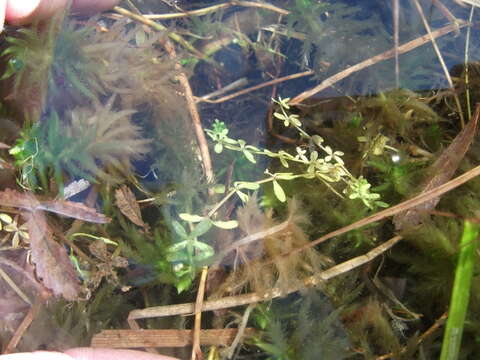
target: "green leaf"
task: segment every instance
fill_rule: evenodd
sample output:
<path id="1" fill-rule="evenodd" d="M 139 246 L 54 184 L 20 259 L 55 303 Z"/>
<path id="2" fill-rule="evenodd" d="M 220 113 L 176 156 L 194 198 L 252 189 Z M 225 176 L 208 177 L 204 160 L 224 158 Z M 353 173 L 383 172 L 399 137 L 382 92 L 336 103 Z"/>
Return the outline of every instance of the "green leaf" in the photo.
<path id="1" fill-rule="evenodd" d="M 256 163 L 256 161 L 252 153 L 248 151 L 244 150 L 243 153 L 244 155 L 247 159 L 249 161 L 252 163 Z"/>
<path id="2" fill-rule="evenodd" d="M 179 216 L 182 220 L 195 223 L 200 222 L 205 219 L 205 217 L 193 214 L 185 213 L 180 213 Z"/>
<path id="3" fill-rule="evenodd" d="M 248 195 L 244 193 L 239 190 L 237 190 L 236 193 L 244 204 L 245 203 L 248 201 L 249 197 Z"/>
<path id="4" fill-rule="evenodd" d="M 186 239 L 188 238 L 188 235 L 185 229 L 178 221 L 174 220 L 172 222 L 172 226 L 174 230 L 181 238 Z"/>
<path id="5" fill-rule="evenodd" d="M 231 229 L 238 227 L 238 221 L 234 220 L 229 220 L 231 221 L 213 221 L 213 225 L 219 228 L 228 230 Z"/>
<path id="6" fill-rule="evenodd" d="M 13 219 L 9 215 L 4 213 L 0 213 L 0 220 L 8 224 L 12 223 L 13 221 Z"/>
<path id="7" fill-rule="evenodd" d="M 254 190 L 257 190 L 260 186 L 258 183 L 252 182 L 236 182 L 235 181 L 234 186 L 242 189 Z"/>
<path id="8" fill-rule="evenodd" d="M 276 112 L 272 115 L 278 119 L 282 120 L 283 121 L 288 121 L 288 117 L 283 114 Z"/>
<path id="9" fill-rule="evenodd" d="M 289 165 L 287 161 L 284 157 L 281 157 L 279 158 L 282 165 L 283 166 L 286 168 L 289 168 Z"/>
<path id="10" fill-rule="evenodd" d="M 312 138 L 311 138 L 314 143 L 315 144 L 319 147 L 321 147 L 321 145 L 324 141 L 324 140 L 321 136 L 317 135 L 313 135 Z"/>
<path id="11" fill-rule="evenodd" d="M 195 255 L 195 260 L 200 261 L 210 257 L 214 255 L 214 248 L 209 245 L 205 243 L 199 241 L 195 241 L 193 245 L 196 249 L 200 251 L 200 253 Z"/>
<path id="12" fill-rule="evenodd" d="M 285 193 L 283 189 L 280 185 L 275 179 L 273 182 L 273 187 L 274 193 L 277 198 L 280 202 L 284 202 L 286 201 L 286 197 Z"/>
<path id="13" fill-rule="evenodd" d="M 167 251 L 169 253 L 174 253 L 170 255 L 175 255 L 175 254 L 180 252 L 181 250 L 185 249 L 187 245 L 187 241 L 182 241 L 180 242 L 175 244 L 169 247 Z"/>
<path id="14" fill-rule="evenodd" d="M 192 280 L 190 276 L 186 276 L 182 278 L 181 278 L 176 285 L 176 287 L 178 294 L 182 293 L 185 290 L 189 288 L 192 282 Z"/>
<path id="15" fill-rule="evenodd" d="M 209 219 L 204 219 L 204 220 L 197 224 L 192 231 L 190 235 L 191 238 L 195 238 L 200 236 L 206 233 L 212 226 L 212 221 Z"/>
<path id="16" fill-rule="evenodd" d="M 218 194 L 222 194 L 225 193 L 226 189 L 225 185 L 223 184 L 215 184 L 213 188 L 214 193 Z"/>
<path id="17" fill-rule="evenodd" d="M 214 149 L 215 153 L 220 154 L 223 150 L 223 145 L 220 143 L 216 143 L 214 147 Z"/>
<path id="18" fill-rule="evenodd" d="M 104 237 L 98 237 L 98 239 L 102 241 L 106 244 L 108 244 L 118 246 L 118 243 L 108 238 Z"/>
<path id="19" fill-rule="evenodd" d="M 177 252 L 171 251 L 173 249 L 171 248 L 168 249 L 169 252 L 166 257 L 166 260 L 172 263 L 179 262 L 187 262 L 189 259 L 189 257 L 185 251 L 175 251 Z"/>

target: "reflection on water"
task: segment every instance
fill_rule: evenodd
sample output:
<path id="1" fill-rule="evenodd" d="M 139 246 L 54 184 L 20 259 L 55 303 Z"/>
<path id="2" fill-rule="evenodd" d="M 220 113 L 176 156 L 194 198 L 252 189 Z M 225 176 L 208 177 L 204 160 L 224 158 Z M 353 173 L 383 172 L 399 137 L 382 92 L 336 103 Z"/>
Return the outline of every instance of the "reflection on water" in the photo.
<path id="1" fill-rule="evenodd" d="M 122 9 L 90 19 L 56 18 L 49 23 L 9 29 L 4 36 L 0 146 L 0 283 L 1 345 L 8 351 L 63 348 L 107 342 L 109 346 L 173 348 L 172 354 L 187 359 L 192 349 L 179 343 L 194 328 L 193 303 L 205 292 L 199 345 L 214 358 L 310 359 L 436 358 L 449 340 L 441 340 L 439 320 L 449 304 L 463 220 L 478 211 L 478 181 L 473 180 L 450 193 L 432 198 L 408 212 L 408 222 L 417 226 L 394 226 L 389 215 L 332 233 L 416 195 L 434 189 L 479 163 L 480 149 L 475 139 L 479 76 L 477 14 L 454 1 L 419 1 L 397 2 L 289 0 L 266 2 L 153 1 L 141 0 L 121 3 Z M 133 340 L 126 332 L 111 338 L 101 330 L 127 328 L 134 325 L 147 329 L 177 329 L 185 332 Z M 464 329 L 462 355 L 465 359 L 478 351 L 475 326 Z M 471 292 L 470 322 L 475 324 L 477 292 Z M 21 331 L 17 328 L 28 312 L 33 321 Z M 398 213 L 394 224 L 407 223 L 405 213 Z M 209 330 L 233 328 L 222 335 Z"/>

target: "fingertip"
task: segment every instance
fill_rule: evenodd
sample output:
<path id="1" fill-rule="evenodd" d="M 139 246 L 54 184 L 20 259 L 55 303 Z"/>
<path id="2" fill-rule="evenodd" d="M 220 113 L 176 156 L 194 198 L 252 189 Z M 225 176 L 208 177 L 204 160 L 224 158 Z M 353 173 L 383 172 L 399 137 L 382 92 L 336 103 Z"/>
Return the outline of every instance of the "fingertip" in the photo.
<path id="1" fill-rule="evenodd" d="M 3 31 L 5 19 L 6 5 L 6 0 L 0 0 L 0 33 Z"/>
<path id="2" fill-rule="evenodd" d="M 16 24 L 16 23 L 20 23 L 31 16 L 39 6 L 40 0 L 11 1 L 3 0 L 5 3 L 5 19 L 9 22 Z"/>
<path id="3" fill-rule="evenodd" d="M 19 0 L 10 1 L 6 0 L 6 4 L 5 19 L 10 23 L 16 25 L 21 25 L 30 22 L 34 19 L 42 20 L 54 15 L 58 11 L 66 6 L 66 0 L 50 0 L 46 1 L 42 0 L 26 0 L 18 1 Z"/>

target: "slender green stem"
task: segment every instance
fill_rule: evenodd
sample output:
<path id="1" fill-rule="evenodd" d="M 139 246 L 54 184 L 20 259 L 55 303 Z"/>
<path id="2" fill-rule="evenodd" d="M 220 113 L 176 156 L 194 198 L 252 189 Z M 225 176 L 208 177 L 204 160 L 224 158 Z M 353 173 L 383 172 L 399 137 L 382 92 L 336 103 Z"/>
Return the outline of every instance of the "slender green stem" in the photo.
<path id="1" fill-rule="evenodd" d="M 465 220 L 463 232 L 460 244 L 460 250 L 456 269 L 448 318 L 444 335 L 440 360 L 454 360 L 458 359 L 460 351 L 461 341 L 468 306 L 471 284 L 473 273 L 475 256 L 477 245 L 477 240 L 480 230 L 480 225 L 469 221 Z"/>

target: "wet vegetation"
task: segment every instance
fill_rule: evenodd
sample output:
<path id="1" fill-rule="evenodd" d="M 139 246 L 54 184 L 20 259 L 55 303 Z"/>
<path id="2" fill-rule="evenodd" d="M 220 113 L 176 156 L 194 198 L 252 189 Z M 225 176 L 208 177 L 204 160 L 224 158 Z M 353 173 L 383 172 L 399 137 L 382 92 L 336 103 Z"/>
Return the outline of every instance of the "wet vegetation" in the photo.
<path id="1" fill-rule="evenodd" d="M 122 3 L 111 12 L 87 19 L 59 15 L 50 22 L 5 29 L 1 48 L 0 193 L 0 343 L 4 352 L 44 349 L 54 350 L 81 345 L 139 348 L 158 347 L 162 353 L 184 358 L 235 359 L 473 359 L 480 351 L 480 289 L 478 241 L 480 201 L 478 124 L 480 93 L 478 10 L 462 1 L 427 1 L 397 2 L 289 0 L 270 2 L 230 2 L 133 0 Z M 138 343 L 138 328 L 158 330 L 156 340 Z M 183 330 L 176 336 L 191 339 L 185 347 L 172 340 L 172 329 Z M 112 338 L 107 330 L 123 330 Z"/>

